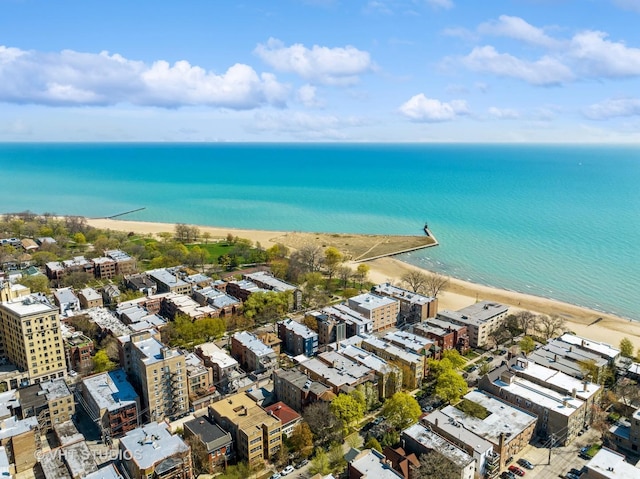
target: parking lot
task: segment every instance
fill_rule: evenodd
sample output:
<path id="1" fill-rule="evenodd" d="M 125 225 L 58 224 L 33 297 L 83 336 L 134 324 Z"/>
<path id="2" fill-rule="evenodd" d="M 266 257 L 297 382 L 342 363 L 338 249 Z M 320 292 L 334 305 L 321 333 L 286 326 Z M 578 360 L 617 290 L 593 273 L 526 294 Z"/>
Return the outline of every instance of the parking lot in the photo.
<path id="1" fill-rule="evenodd" d="M 549 465 L 549 449 L 543 447 L 538 443 L 528 445 L 515 457 L 512 463 L 517 465 L 517 459 L 522 457 L 527 459 L 535 466 L 533 470 L 526 470 L 525 478 L 538 479 L 565 477 L 567 472 L 572 468 L 581 469 L 588 461 L 579 456 L 580 449 L 585 446 L 590 445 L 599 441 L 599 433 L 593 429 L 591 429 L 581 436 L 576 438 L 570 445 L 562 447 L 556 447 L 551 450 L 551 462 Z"/>

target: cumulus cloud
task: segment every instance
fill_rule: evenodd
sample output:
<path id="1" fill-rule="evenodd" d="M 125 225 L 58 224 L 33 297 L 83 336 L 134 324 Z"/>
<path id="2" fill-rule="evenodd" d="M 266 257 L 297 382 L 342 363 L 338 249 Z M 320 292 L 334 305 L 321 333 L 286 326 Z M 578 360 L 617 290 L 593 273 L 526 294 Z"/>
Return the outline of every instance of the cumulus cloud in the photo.
<path id="1" fill-rule="evenodd" d="M 619 77 L 640 75 L 640 49 L 627 47 L 624 43 L 609 41 L 607 33 L 596 31 L 586 31 L 576 35 L 572 38 L 569 54 L 577 63 L 577 67 L 587 75 L 597 77 Z"/>
<path id="2" fill-rule="evenodd" d="M 161 60 L 150 65 L 106 52 L 96 54 L 64 50 L 58 53 L 44 53 L 0 46 L 0 101 L 16 103 L 32 103 L 50 105 L 106 105 L 125 103 L 147 106 L 176 107 L 191 105 L 203 105 L 239 109 L 251 109 L 266 104 L 283 106 L 288 95 L 289 87 L 279 82 L 273 74 L 265 73 L 260 75 L 248 65 L 236 64 L 220 75 L 183 61 L 172 64 Z"/>
<path id="3" fill-rule="evenodd" d="M 599 103 L 591 105 L 583 110 L 584 117 L 594 120 L 605 120 L 617 117 L 623 117 L 640 116 L 640 99 L 636 98 L 625 98 L 621 99 L 609 99 Z"/>
<path id="4" fill-rule="evenodd" d="M 453 120 L 458 116 L 470 114 L 466 101 L 462 100 L 454 100 L 448 103 L 439 100 L 426 97 L 423 93 L 414 96 L 400 106 L 399 110 L 403 115 L 416 122 L 441 122 Z"/>
<path id="5" fill-rule="evenodd" d="M 506 108 L 490 107 L 488 110 L 489 115 L 497 119 L 516 119 L 520 118 L 520 114 L 517 110 Z"/>
<path id="6" fill-rule="evenodd" d="M 279 40 L 270 37 L 266 44 L 259 44 L 254 51 L 260 58 L 273 68 L 283 72 L 294 73 L 310 82 L 333 85 L 351 85 L 359 82 L 359 76 L 373 70 L 374 66 L 368 52 L 363 51 L 351 46 L 332 48 L 315 45 L 309 49 L 301 44 L 294 44 L 287 47 Z"/>
<path id="7" fill-rule="evenodd" d="M 317 94 L 317 90 L 315 86 L 306 84 L 299 88 L 296 95 L 298 101 L 302 104 L 307 107 L 313 108 L 320 107 L 324 106 L 324 102 L 318 98 Z"/>
<path id="8" fill-rule="evenodd" d="M 559 41 L 547 35 L 543 30 L 532 25 L 521 18 L 505 15 L 501 15 L 498 19 L 482 24 L 478 27 L 478 31 L 483 34 L 503 36 L 517 39 L 530 44 L 537 45 L 549 48 L 555 48 L 561 45 Z"/>
<path id="9" fill-rule="evenodd" d="M 468 68 L 475 71 L 490 73 L 500 76 L 517 78 L 536 85 L 557 85 L 572 80 L 574 76 L 570 69 L 558 60 L 549 56 L 545 56 L 535 61 L 523 60 L 509 54 L 497 52 L 493 46 L 475 47 L 470 54 L 462 58 L 462 63 Z"/>

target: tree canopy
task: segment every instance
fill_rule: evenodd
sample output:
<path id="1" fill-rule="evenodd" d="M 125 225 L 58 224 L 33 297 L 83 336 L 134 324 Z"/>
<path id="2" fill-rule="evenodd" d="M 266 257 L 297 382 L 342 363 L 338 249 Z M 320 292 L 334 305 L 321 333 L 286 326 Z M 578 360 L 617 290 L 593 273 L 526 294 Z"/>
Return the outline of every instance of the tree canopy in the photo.
<path id="1" fill-rule="evenodd" d="M 330 407 L 331 411 L 337 418 L 343 422 L 345 428 L 358 421 L 360 421 L 364 416 L 365 409 L 364 400 L 364 396 L 361 392 L 362 396 L 362 401 L 360 401 L 349 394 L 341 394 L 332 400 Z"/>
<path id="2" fill-rule="evenodd" d="M 529 336 L 525 336 L 520 340 L 519 344 L 520 348 L 525 354 L 529 354 L 536 348 L 536 344 L 534 340 Z"/>
<path id="3" fill-rule="evenodd" d="M 282 318 L 288 312 L 290 303 L 291 293 L 290 291 L 277 292 L 273 291 L 268 291 L 264 292 L 260 291 L 251 294 L 244 303 L 243 308 L 245 317 L 253 320 L 258 324 L 262 324 L 275 321 Z"/>
<path id="4" fill-rule="evenodd" d="M 421 409 L 419 404 L 415 398 L 406 392 L 397 392 L 383 404 L 381 413 L 386 419 L 388 423 L 398 430 L 408 427 L 417 422 L 421 414 Z"/>
<path id="5" fill-rule="evenodd" d="M 620 340 L 619 346 L 620 352 L 620 353 L 623 357 L 630 358 L 634 357 L 633 351 L 634 353 L 634 346 L 632 342 L 629 338 L 625 337 Z"/>
<path id="6" fill-rule="evenodd" d="M 463 395 L 466 394 L 468 387 L 466 382 L 462 376 L 453 370 L 447 370 L 440 374 L 436 380 L 435 393 L 437 396 L 450 403 L 457 403 Z"/>
<path id="7" fill-rule="evenodd" d="M 299 457 L 306 458 L 310 456 L 313 451 L 313 435 L 309 426 L 306 422 L 302 422 L 295 427 L 291 435 L 290 440 L 293 450 Z"/>
<path id="8" fill-rule="evenodd" d="M 443 455 L 436 451 L 431 451 L 422 455 L 421 455 L 419 460 L 420 464 L 417 476 L 423 479 L 456 479 L 460 477 L 460 471 L 456 466 Z"/>

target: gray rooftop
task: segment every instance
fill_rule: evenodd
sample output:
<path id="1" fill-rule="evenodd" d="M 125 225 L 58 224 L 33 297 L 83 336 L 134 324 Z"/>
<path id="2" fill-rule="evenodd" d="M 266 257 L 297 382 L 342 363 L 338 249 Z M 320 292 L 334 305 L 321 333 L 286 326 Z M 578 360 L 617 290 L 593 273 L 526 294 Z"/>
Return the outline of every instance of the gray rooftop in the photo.
<path id="1" fill-rule="evenodd" d="M 270 289 L 277 292 L 290 291 L 297 289 L 297 287 L 289 283 L 283 281 L 277 278 L 266 272 L 262 271 L 249 274 L 245 274 L 244 277 L 252 281 L 257 281 L 267 285 Z"/>
<path id="2" fill-rule="evenodd" d="M 381 453 L 373 449 L 366 450 L 359 454 L 349 465 L 354 468 L 362 475 L 362 477 L 374 479 L 401 479 L 404 477 L 398 473 L 388 464 L 385 456 Z"/>
<path id="3" fill-rule="evenodd" d="M 84 296 L 86 300 L 90 301 L 94 300 L 98 300 L 102 298 L 102 297 L 95 289 L 87 287 L 80 290 L 80 293 Z"/>
<path id="4" fill-rule="evenodd" d="M 246 331 L 236 332 L 233 337 L 256 355 L 256 356 L 261 357 L 272 355 L 275 355 L 275 351 L 270 347 L 265 344 L 258 338 L 253 334 Z"/>
<path id="5" fill-rule="evenodd" d="M 84 387 L 94 400 L 100 409 L 105 409 L 109 411 L 115 411 L 123 407 L 133 404 L 137 404 L 138 396 L 131 384 L 127 380 L 125 373 L 121 368 L 113 371 L 107 372 L 84 378 L 82 381 Z"/>
<path id="6" fill-rule="evenodd" d="M 187 283 L 171 273 L 165 269 L 156 269 L 147 271 L 146 270 L 146 274 L 156 281 L 165 284 L 169 287 L 174 287 L 187 285 Z"/>
<path id="7" fill-rule="evenodd" d="M 237 360 L 232 357 L 225 351 L 220 348 L 213 342 L 199 344 L 197 347 L 201 351 L 202 355 L 208 357 L 212 363 L 217 364 L 219 368 L 224 369 L 238 366 Z"/>
<path id="8" fill-rule="evenodd" d="M 0 308 L 3 308 L 22 317 L 45 313 L 50 313 L 52 314 L 57 313 L 57 308 L 53 307 L 50 303 L 46 302 L 40 297 L 32 294 L 12 301 L 1 303 Z"/>
<path id="9" fill-rule="evenodd" d="M 71 288 L 60 288 L 53 292 L 54 295 L 58 300 L 60 304 L 77 302 L 78 300 L 77 296 L 73 292 Z"/>
<path id="10" fill-rule="evenodd" d="M 181 355 L 181 354 L 177 349 L 169 348 L 155 338 L 155 337 L 151 337 L 133 343 L 141 352 L 144 356 L 141 361 L 148 365 L 163 361 L 167 357 Z"/>
<path id="11" fill-rule="evenodd" d="M 324 380 L 336 387 L 349 386 L 359 383 L 365 378 L 373 372 L 370 368 L 359 364 L 334 351 L 330 351 L 321 354 L 317 357 L 301 363 L 301 367 L 313 372 L 316 376 L 324 378 Z"/>
<path id="12" fill-rule="evenodd" d="M 206 444 L 209 452 L 213 451 L 232 441 L 232 438 L 230 433 L 224 430 L 207 416 L 204 416 L 185 422 L 183 428 L 188 429 L 201 439 L 202 442 Z"/>
<path id="13" fill-rule="evenodd" d="M 38 420 L 36 416 L 32 416 L 23 420 L 18 420 L 16 416 L 13 416 L 4 420 L 0 421 L 0 440 L 16 436 L 24 433 L 38 427 Z"/>
<path id="14" fill-rule="evenodd" d="M 496 316 L 504 314 L 508 311 L 508 307 L 499 303 L 491 301 L 482 301 L 456 311 L 444 310 L 438 313 L 438 317 L 475 325 L 479 326 Z"/>
<path id="15" fill-rule="evenodd" d="M 395 367 L 391 365 L 386 361 L 373 353 L 352 345 L 347 345 L 343 346 L 342 342 L 337 352 L 366 367 L 374 370 L 380 373 L 385 374 L 393 371 Z"/>
<path id="16" fill-rule="evenodd" d="M 92 454 L 85 441 L 80 441 L 62 448 L 64 453 L 64 460 L 72 475 L 72 477 L 79 477 L 84 478 L 90 473 L 97 471 L 97 466 Z"/>
<path id="17" fill-rule="evenodd" d="M 98 307 L 99 308 L 90 308 L 84 312 L 102 329 L 111 331 L 116 336 L 127 335 L 131 334 L 132 330 L 109 311 L 107 309 Z"/>
<path id="18" fill-rule="evenodd" d="M 408 351 L 395 345 L 374 337 L 369 337 L 361 341 L 363 345 L 371 347 L 374 349 L 379 349 L 383 350 L 390 355 L 402 359 L 407 362 L 411 362 L 420 364 L 424 361 L 423 356 L 419 355 L 412 351 Z"/>
<path id="19" fill-rule="evenodd" d="M 292 331 L 297 335 L 305 339 L 313 338 L 318 336 L 318 334 L 305 325 L 295 321 L 289 318 L 284 320 L 277 323 L 279 324 L 283 324 L 285 328 Z"/>
<path id="20" fill-rule="evenodd" d="M 179 436 L 171 434 L 168 430 L 168 425 L 163 422 L 158 423 L 151 423 L 128 432 L 120 440 L 120 444 L 123 449 L 130 452 L 133 459 L 141 469 L 145 469 L 160 465 L 165 460 L 177 454 L 187 452 L 190 448 Z"/>
<path id="21" fill-rule="evenodd" d="M 435 451 L 444 456 L 460 468 L 465 468 L 474 460 L 471 456 L 439 435 L 420 424 L 416 424 L 402 431 L 402 433 L 413 439 L 427 449 Z"/>
<path id="22" fill-rule="evenodd" d="M 594 352 L 610 361 L 615 360 L 620 354 L 620 350 L 608 344 L 580 337 L 569 333 L 565 333 L 558 339 L 560 340 L 580 347 L 586 350 Z"/>
<path id="23" fill-rule="evenodd" d="M 319 382 L 311 380 L 306 374 L 296 369 L 280 369 L 273 373 L 283 380 L 290 383 L 300 389 L 305 389 L 310 391 L 319 396 L 323 393 L 330 390 L 331 388 Z M 308 383 L 308 387 L 305 387 Z"/>
<path id="24" fill-rule="evenodd" d="M 429 350 L 434 345 L 434 341 L 425 337 L 402 331 L 393 331 L 386 334 L 383 339 L 386 341 L 404 348 L 415 352 L 420 355 L 423 350 Z"/>
<path id="25" fill-rule="evenodd" d="M 435 298 L 410 291 L 388 283 L 383 283 L 374 287 L 373 290 L 375 293 L 382 294 L 394 297 L 401 301 L 420 305 L 427 304 L 435 300 Z"/>
<path id="26" fill-rule="evenodd" d="M 132 257 L 123 251 L 119 250 L 108 250 L 104 252 L 104 256 L 108 257 L 117 262 L 128 261 L 132 260 Z"/>

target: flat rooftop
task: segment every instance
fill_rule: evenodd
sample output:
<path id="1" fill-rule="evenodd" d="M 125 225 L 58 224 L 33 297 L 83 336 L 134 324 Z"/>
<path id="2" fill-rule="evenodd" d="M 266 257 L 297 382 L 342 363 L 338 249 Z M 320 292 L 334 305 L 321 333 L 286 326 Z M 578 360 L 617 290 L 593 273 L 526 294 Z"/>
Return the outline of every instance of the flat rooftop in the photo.
<path id="1" fill-rule="evenodd" d="M 127 432 L 120 440 L 121 449 L 130 451 L 132 457 L 140 469 L 147 469 L 158 465 L 163 461 L 175 455 L 188 452 L 189 448 L 179 436 L 171 434 L 168 430 L 168 425 L 163 422 L 158 423 L 151 423 L 139 428 Z"/>
<path id="2" fill-rule="evenodd" d="M 382 339 L 386 341 L 416 352 L 419 355 L 423 350 L 432 348 L 430 347 L 435 344 L 433 340 L 411 333 L 400 331 L 393 331 L 386 334 Z"/>
<path id="3" fill-rule="evenodd" d="M 0 303 L 0 308 L 3 308 L 18 316 L 25 317 L 34 315 L 51 313 L 52 314 L 57 313 L 57 308 L 53 307 L 50 303 L 46 302 L 36 295 L 28 295 L 8 302 Z"/>
<path id="4" fill-rule="evenodd" d="M 606 343 L 595 341 L 568 333 L 564 333 L 559 339 L 560 340 L 580 347 L 595 352 L 611 361 L 615 360 L 620 355 L 620 350 Z"/>
<path id="5" fill-rule="evenodd" d="M 366 293 L 359 295 L 355 296 L 348 299 L 348 305 L 357 305 L 357 307 L 370 311 L 378 308 L 398 303 L 398 301 L 391 298 L 370 293 Z"/>
<path id="6" fill-rule="evenodd" d="M 297 335 L 305 339 L 313 338 L 318 336 L 318 333 L 312 330 L 305 325 L 297 322 L 289 318 L 284 320 L 277 323 L 282 324 L 285 328 L 292 331 Z"/>
<path id="7" fill-rule="evenodd" d="M 435 300 L 435 298 L 410 291 L 393 285 L 389 283 L 383 283 L 374 287 L 374 292 L 394 297 L 401 301 L 420 305 L 429 303 Z"/>
<path id="8" fill-rule="evenodd" d="M 586 465 L 587 469 L 592 471 L 602 477 L 614 479 L 640 479 L 640 469 L 626 462 L 624 456 L 607 448 L 603 447 L 596 454 Z"/>
<path id="9" fill-rule="evenodd" d="M 409 363 L 423 364 L 424 357 L 411 351 L 407 351 L 395 345 L 374 337 L 370 337 L 363 340 L 362 345 L 366 348 L 368 346 L 375 350 L 383 350 L 388 354 L 397 358 L 399 358 Z"/>
<path id="10" fill-rule="evenodd" d="M 142 360 L 146 365 L 149 365 L 160 362 L 167 358 L 174 356 L 179 356 L 182 354 L 176 349 L 167 347 L 153 336 L 133 343 L 138 350 L 145 356 Z"/>
<path id="11" fill-rule="evenodd" d="M 519 365 L 523 363 L 522 359 L 517 362 L 512 368 L 520 376 L 524 378 L 533 378 L 553 386 L 558 389 L 565 391 L 567 396 L 571 396 L 575 390 L 577 398 L 584 400 L 588 399 L 598 392 L 602 386 L 587 381 L 583 381 L 562 372 L 535 363 L 531 361 L 523 361 L 526 366 L 524 368 Z"/>
<path id="12" fill-rule="evenodd" d="M 344 346 L 340 343 L 340 348 L 336 350 L 338 353 L 343 355 L 360 364 L 377 372 L 384 374 L 392 372 L 395 368 L 386 361 L 373 353 L 349 344 Z"/>
<path id="13" fill-rule="evenodd" d="M 460 468 L 464 468 L 475 460 L 464 451 L 446 440 L 442 437 L 420 424 L 416 424 L 401 432 L 429 450 L 433 450 L 444 456 Z"/>
<path id="14" fill-rule="evenodd" d="M 317 377 L 321 377 L 327 382 L 335 387 L 350 386 L 359 384 L 364 379 L 373 373 L 371 369 L 365 366 L 359 364 L 333 351 L 321 353 L 318 357 L 301 363 L 301 367 L 314 373 Z"/>
<path id="15" fill-rule="evenodd" d="M 452 406 L 448 406 L 442 409 L 442 413 L 460 423 L 465 428 L 471 431 L 495 445 L 499 445 L 501 433 L 505 433 L 505 438 L 507 443 L 514 439 L 525 430 L 537 421 L 537 416 L 514 407 L 507 403 L 478 390 L 473 390 L 463 397 L 482 406 L 490 413 L 484 420 L 471 416 Z"/>
<path id="16" fill-rule="evenodd" d="M 233 335 L 233 338 L 238 341 L 242 344 L 248 349 L 252 351 L 256 356 L 260 357 L 272 355 L 275 355 L 275 351 L 270 347 L 265 344 L 258 338 L 253 334 L 246 331 L 241 331 L 243 332 L 238 332 Z"/>
<path id="17" fill-rule="evenodd" d="M 297 287 L 289 283 L 283 281 L 277 278 L 266 272 L 262 271 L 243 275 L 248 279 L 252 281 L 257 281 L 261 283 L 265 284 L 272 290 L 277 292 L 290 291 L 297 289 Z"/>
<path id="18" fill-rule="evenodd" d="M 360 473 L 362 477 L 374 479 L 401 479 L 404 477 L 398 473 L 388 464 L 385 456 L 381 453 L 373 449 L 366 450 L 357 455 L 355 459 L 349 464 Z"/>
<path id="19" fill-rule="evenodd" d="M 126 373 L 121 368 L 113 371 L 107 372 L 84 378 L 82 381 L 84 387 L 91 396 L 100 409 L 105 409 L 109 411 L 115 411 L 123 407 L 136 404 L 139 398 L 133 387 L 128 381 L 126 377 Z"/>
<path id="20" fill-rule="evenodd" d="M 332 389 L 330 387 L 320 382 L 311 380 L 308 375 L 296 369 L 278 369 L 273 373 L 283 380 L 295 386 L 299 389 L 304 389 L 312 392 L 318 396 Z"/>
<path id="21" fill-rule="evenodd" d="M 462 443 L 472 448 L 474 452 L 480 455 L 493 450 L 493 443 L 485 438 L 480 434 L 468 427 L 463 422 L 456 420 L 456 416 L 454 411 L 449 410 L 448 413 L 443 410 L 435 410 L 422 420 L 430 424 L 434 425 L 435 432 L 442 431 L 448 435 L 457 439 L 458 444 Z M 452 406 L 447 407 L 455 409 Z"/>
<path id="22" fill-rule="evenodd" d="M 237 361 L 225 351 L 212 342 L 207 342 L 195 347 L 200 350 L 202 355 L 208 357 L 211 361 L 213 363 L 217 364 L 219 368 L 224 369 L 236 367 L 240 364 Z"/>
<path id="23" fill-rule="evenodd" d="M 499 315 L 504 314 L 508 311 L 508 307 L 499 303 L 488 301 L 482 301 L 456 311 L 444 310 L 439 312 L 437 316 L 446 320 L 450 319 L 451 320 L 473 325 L 479 326 Z"/>

